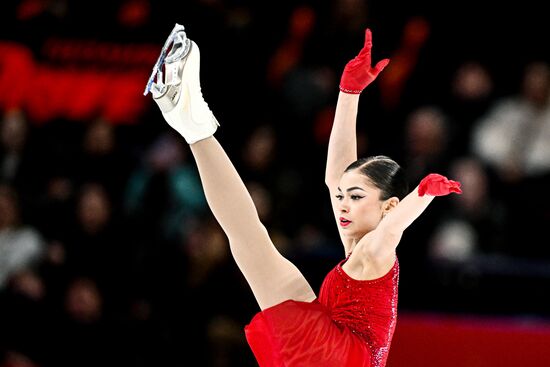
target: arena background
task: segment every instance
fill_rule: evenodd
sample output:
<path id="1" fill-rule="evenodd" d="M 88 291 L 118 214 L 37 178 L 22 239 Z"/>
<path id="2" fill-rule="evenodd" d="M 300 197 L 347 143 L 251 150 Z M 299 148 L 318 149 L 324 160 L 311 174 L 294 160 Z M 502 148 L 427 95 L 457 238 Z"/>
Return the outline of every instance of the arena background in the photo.
<path id="1" fill-rule="evenodd" d="M 225 0 L 179 1 L 124 0 L 87 2 L 71 0 L 5 0 L 0 6 L 0 177 L 0 366 L 256 366 L 242 329 L 259 308 L 228 252 L 226 239 L 207 208 L 188 148 L 164 121 L 157 107 L 142 91 L 167 35 L 178 22 L 201 47 L 201 77 L 204 96 L 222 125 L 216 134 L 239 169 L 278 248 L 301 269 L 316 290 L 327 272 L 343 256 L 323 180 L 327 144 L 342 68 L 362 46 L 365 27 L 372 29 L 374 60 L 389 57 L 392 61 L 381 77 L 362 94 L 358 126 L 360 154 L 388 154 L 406 167 L 412 186 L 426 173 L 437 171 L 463 182 L 464 195 L 439 198 L 405 233 L 398 251 L 401 267 L 398 322 L 387 367 L 548 366 L 550 358 L 550 247 L 548 242 L 550 163 L 550 113 L 548 102 L 550 79 L 547 17 L 542 3 L 529 0 L 506 5 L 467 0 L 463 2 L 347 0 L 314 2 Z M 525 93 L 526 79 L 536 92 Z"/>

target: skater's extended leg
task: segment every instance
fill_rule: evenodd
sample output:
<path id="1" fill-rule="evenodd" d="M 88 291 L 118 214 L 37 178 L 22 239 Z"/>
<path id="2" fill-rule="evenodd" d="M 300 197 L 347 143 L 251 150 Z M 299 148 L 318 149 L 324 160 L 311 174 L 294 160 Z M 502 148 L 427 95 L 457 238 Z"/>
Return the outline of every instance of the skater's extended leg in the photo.
<path id="1" fill-rule="evenodd" d="M 229 239 L 232 255 L 249 284 L 262 310 L 289 299 L 308 302 L 314 300 L 316 296 L 307 281 L 296 267 L 278 252 L 261 222 L 251 197 L 229 158 L 219 143 L 213 136 L 219 125 L 203 97 L 200 84 L 199 72 L 200 68 L 200 52 L 197 44 L 187 38 L 182 26 L 176 25 L 165 46 L 146 89 L 146 95 L 150 90 L 166 121 L 183 136 L 190 146 L 197 165 L 207 201 L 214 215 Z M 171 41 L 171 52 L 166 52 Z"/>

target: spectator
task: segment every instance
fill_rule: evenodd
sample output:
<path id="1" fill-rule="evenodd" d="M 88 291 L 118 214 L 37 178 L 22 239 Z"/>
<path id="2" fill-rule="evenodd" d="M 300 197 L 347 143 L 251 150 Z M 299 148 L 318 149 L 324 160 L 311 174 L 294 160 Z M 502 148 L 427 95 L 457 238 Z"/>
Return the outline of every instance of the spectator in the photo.
<path id="1" fill-rule="evenodd" d="M 484 166 L 480 161 L 472 157 L 464 157 L 454 161 L 450 168 L 451 174 L 462 182 L 463 195 L 454 197 L 448 210 L 441 217 L 432 237 L 429 241 L 429 255 L 432 261 L 451 264 L 463 264 L 481 255 L 504 255 L 506 251 L 505 228 L 507 217 L 506 209 L 503 204 L 493 197 L 490 190 L 491 183 Z"/>
<path id="2" fill-rule="evenodd" d="M 45 252 L 45 244 L 41 234 L 32 226 L 24 224 L 21 217 L 18 195 L 14 189 L 7 185 L 0 185 L 0 289 L 5 287 L 10 278 L 20 271 L 27 269 L 31 269 L 38 264 L 43 257 Z"/>
<path id="3" fill-rule="evenodd" d="M 550 171 L 550 106 L 550 66 L 543 62 L 532 62 L 525 68 L 520 92 L 516 95 L 498 100 L 483 118 L 478 121 L 473 131 L 471 145 L 472 152 L 479 157 L 498 173 L 499 178 L 505 182 L 516 182 L 530 176 L 542 175 Z"/>
<path id="4" fill-rule="evenodd" d="M 205 211 L 206 203 L 194 165 L 189 163 L 181 143 L 170 134 L 163 134 L 158 137 L 149 148 L 141 165 L 134 170 L 130 175 L 124 198 L 124 206 L 125 212 L 130 218 L 145 222 L 146 226 L 137 225 L 137 230 L 148 228 L 149 234 L 153 233 L 154 240 L 171 241 L 177 241 L 185 234 L 188 222 L 194 215 Z"/>
<path id="5" fill-rule="evenodd" d="M 405 151 L 403 154 L 409 182 L 416 182 L 430 172 L 442 172 L 446 171 L 448 159 L 449 122 L 445 113 L 438 106 L 422 106 L 410 113 L 406 120 L 406 123 L 404 147 Z"/>
<path id="6" fill-rule="evenodd" d="M 512 245 L 520 242 L 523 246 L 509 246 L 514 255 L 529 258 L 550 258 L 550 251 L 547 246 L 538 246 L 539 239 L 546 236 L 545 230 L 550 216 L 550 200 L 543 194 L 536 205 L 532 205 L 531 201 L 524 199 L 538 192 L 543 192 L 550 183 L 550 113 L 550 66 L 545 62 L 531 62 L 525 67 L 519 94 L 499 99 L 482 119 L 477 122 L 472 133 L 471 148 L 472 153 L 481 159 L 490 169 L 493 177 L 498 182 L 499 194 L 503 199 L 510 213 L 508 231 L 508 239 Z"/>

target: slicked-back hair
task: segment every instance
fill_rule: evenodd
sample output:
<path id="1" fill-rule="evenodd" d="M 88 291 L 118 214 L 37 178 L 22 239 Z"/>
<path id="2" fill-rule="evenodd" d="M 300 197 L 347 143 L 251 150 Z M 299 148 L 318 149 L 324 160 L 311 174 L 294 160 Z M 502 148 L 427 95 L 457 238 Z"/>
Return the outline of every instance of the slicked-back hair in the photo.
<path id="1" fill-rule="evenodd" d="M 392 159 L 383 155 L 361 158 L 351 164 L 346 168 L 345 172 L 356 171 L 363 175 L 376 187 L 381 190 L 380 200 L 386 200 L 392 197 L 396 197 L 401 200 L 409 193 L 409 185 L 404 171 L 401 166 Z"/>

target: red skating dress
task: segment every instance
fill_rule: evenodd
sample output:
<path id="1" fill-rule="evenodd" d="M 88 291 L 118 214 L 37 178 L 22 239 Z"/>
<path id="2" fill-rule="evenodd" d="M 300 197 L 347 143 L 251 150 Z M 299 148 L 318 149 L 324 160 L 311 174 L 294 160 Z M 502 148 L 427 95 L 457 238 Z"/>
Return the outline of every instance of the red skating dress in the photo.
<path id="1" fill-rule="evenodd" d="M 393 268 L 385 275 L 375 280 L 356 280 L 347 275 L 342 267 L 347 258 L 338 263 L 325 277 L 318 298 L 311 302 L 286 301 L 257 313 L 252 320 L 245 328 L 245 335 L 260 367 L 384 367 L 396 324 L 399 274 L 399 264 L 397 258 Z"/>

